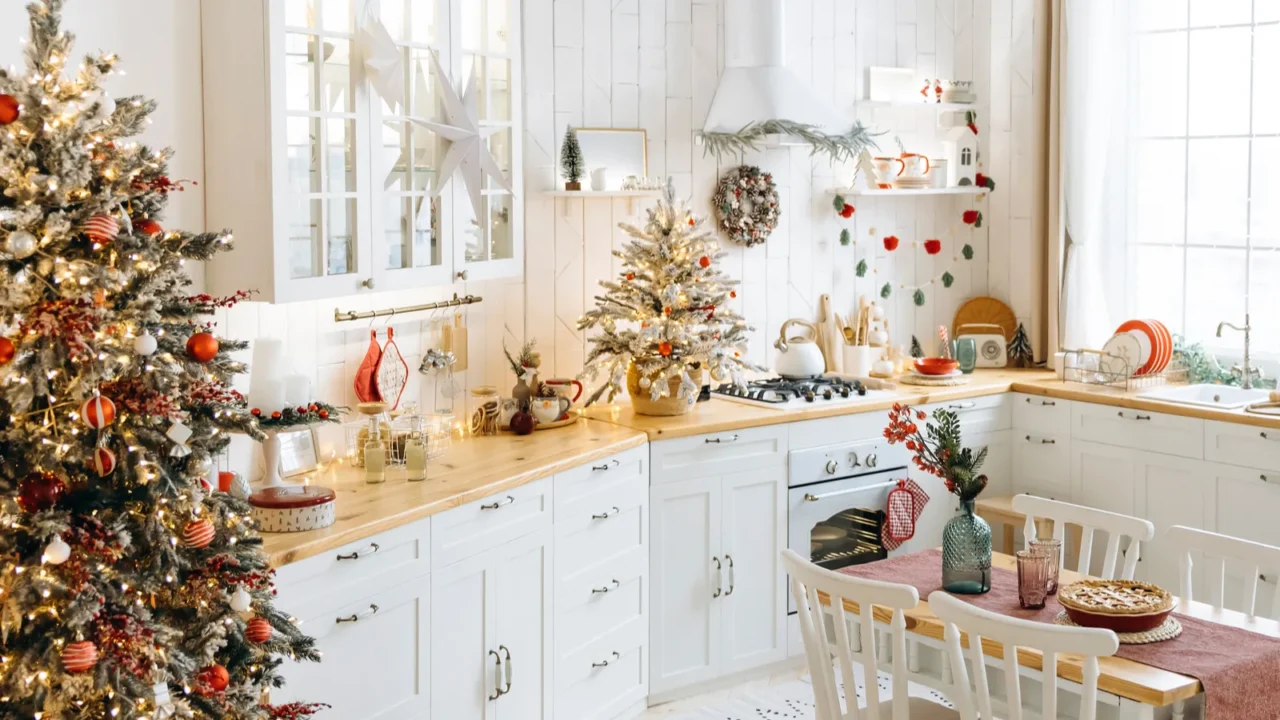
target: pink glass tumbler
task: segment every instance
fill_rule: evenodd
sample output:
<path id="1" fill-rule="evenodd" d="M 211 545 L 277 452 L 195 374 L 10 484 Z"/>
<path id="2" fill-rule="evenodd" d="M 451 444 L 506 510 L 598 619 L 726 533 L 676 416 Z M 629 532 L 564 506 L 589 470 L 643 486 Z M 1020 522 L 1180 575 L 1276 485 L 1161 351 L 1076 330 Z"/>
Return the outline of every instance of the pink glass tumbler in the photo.
<path id="1" fill-rule="evenodd" d="M 1031 550 L 1025 550 L 1016 552 L 1017 570 L 1020 606 L 1025 609 L 1040 609 L 1045 607 L 1047 595 L 1048 579 L 1050 567 L 1050 559 L 1040 552 Z"/>
<path id="2" fill-rule="evenodd" d="M 1046 555 L 1050 561 L 1050 567 L 1048 573 L 1046 590 L 1048 595 L 1055 595 L 1058 588 L 1062 549 L 1062 540 L 1052 539 L 1039 539 L 1031 541 L 1029 550 Z"/>

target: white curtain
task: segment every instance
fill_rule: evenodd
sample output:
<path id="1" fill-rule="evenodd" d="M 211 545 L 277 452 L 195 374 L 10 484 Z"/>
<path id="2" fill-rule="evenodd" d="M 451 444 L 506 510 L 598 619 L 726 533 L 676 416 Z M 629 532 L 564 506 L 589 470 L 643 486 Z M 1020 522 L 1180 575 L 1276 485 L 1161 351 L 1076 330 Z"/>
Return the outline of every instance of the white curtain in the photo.
<path id="1" fill-rule="evenodd" d="M 1130 87 L 1132 0 L 1062 0 L 1064 23 L 1058 31 L 1064 34 L 1061 75 L 1062 196 L 1065 219 L 1065 256 L 1061 302 L 1061 339 L 1063 349 L 1100 348 L 1122 319 L 1126 230 L 1126 200 L 1129 157 L 1129 117 L 1136 89 Z"/>

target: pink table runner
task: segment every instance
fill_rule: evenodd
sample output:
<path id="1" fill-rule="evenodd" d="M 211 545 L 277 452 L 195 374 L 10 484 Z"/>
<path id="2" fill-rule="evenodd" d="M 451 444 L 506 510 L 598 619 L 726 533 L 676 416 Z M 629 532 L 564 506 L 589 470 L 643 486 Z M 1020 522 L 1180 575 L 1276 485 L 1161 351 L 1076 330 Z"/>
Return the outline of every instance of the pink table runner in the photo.
<path id="1" fill-rule="evenodd" d="M 1257 633 L 1178 614 L 1184 632 L 1174 640 L 1144 645 L 1120 645 L 1116 656 L 1168 671 L 1197 678 L 1205 688 L 1207 720 L 1276 720 L 1280 715 L 1280 640 Z M 862 578 L 900 583 L 916 587 L 923 601 L 932 592 L 941 589 L 941 550 L 933 549 L 876 562 L 844 568 L 840 572 Z M 999 568 L 992 568 L 992 591 L 983 595 L 955 595 L 979 607 L 1009 616 L 1051 623 L 1061 610 L 1056 597 L 1050 597 L 1043 610 L 1025 610 L 1019 607 L 1016 573 Z"/>

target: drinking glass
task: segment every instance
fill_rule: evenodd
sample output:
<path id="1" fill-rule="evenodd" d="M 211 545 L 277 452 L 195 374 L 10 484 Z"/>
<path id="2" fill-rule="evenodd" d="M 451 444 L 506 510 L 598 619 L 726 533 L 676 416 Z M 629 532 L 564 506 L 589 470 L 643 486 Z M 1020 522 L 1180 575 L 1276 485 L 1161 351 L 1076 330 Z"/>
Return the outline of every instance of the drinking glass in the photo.
<path id="1" fill-rule="evenodd" d="M 959 368 L 963 374 L 971 374 L 975 368 L 977 356 L 976 341 L 972 338 L 958 338 L 952 341 L 952 351 L 953 357 L 959 364 Z"/>
<path id="2" fill-rule="evenodd" d="M 1050 538 L 1031 540 L 1029 549 L 1033 552 L 1043 553 L 1049 560 L 1048 576 L 1046 582 L 1046 591 L 1048 595 L 1056 595 L 1058 585 L 1062 547 L 1062 541 Z"/>
<path id="3" fill-rule="evenodd" d="M 1045 607 L 1047 595 L 1047 579 L 1049 568 L 1049 559 L 1043 552 L 1028 550 L 1016 552 L 1016 556 L 1020 606 L 1025 609 L 1040 609 Z"/>

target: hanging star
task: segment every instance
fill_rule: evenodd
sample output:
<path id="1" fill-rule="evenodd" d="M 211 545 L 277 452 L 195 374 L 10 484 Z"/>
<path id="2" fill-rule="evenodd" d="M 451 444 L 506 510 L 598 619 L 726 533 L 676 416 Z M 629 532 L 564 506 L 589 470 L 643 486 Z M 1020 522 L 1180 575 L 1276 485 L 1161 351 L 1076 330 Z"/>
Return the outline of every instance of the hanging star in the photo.
<path id="1" fill-rule="evenodd" d="M 359 30 L 359 43 L 363 51 L 366 73 L 377 92 L 392 109 L 404 104 L 405 67 L 403 54 L 382 22 L 375 17 L 369 16 Z"/>
<path id="2" fill-rule="evenodd" d="M 503 129 L 498 127 L 480 127 L 478 119 L 476 77 L 474 69 L 467 80 L 466 87 L 461 97 L 441 67 L 437 57 L 432 52 L 431 60 L 445 110 L 445 123 L 413 119 L 414 123 L 433 131 L 450 144 L 439 171 L 431 194 L 438 195 L 455 171 L 460 171 L 470 197 L 477 221 L 484 217 L 482 192 L 484 176 L 487 175 L 509 192 L 514 192 L 510 181 L 506 178 L 488 147 L 487 138 Z"/>

